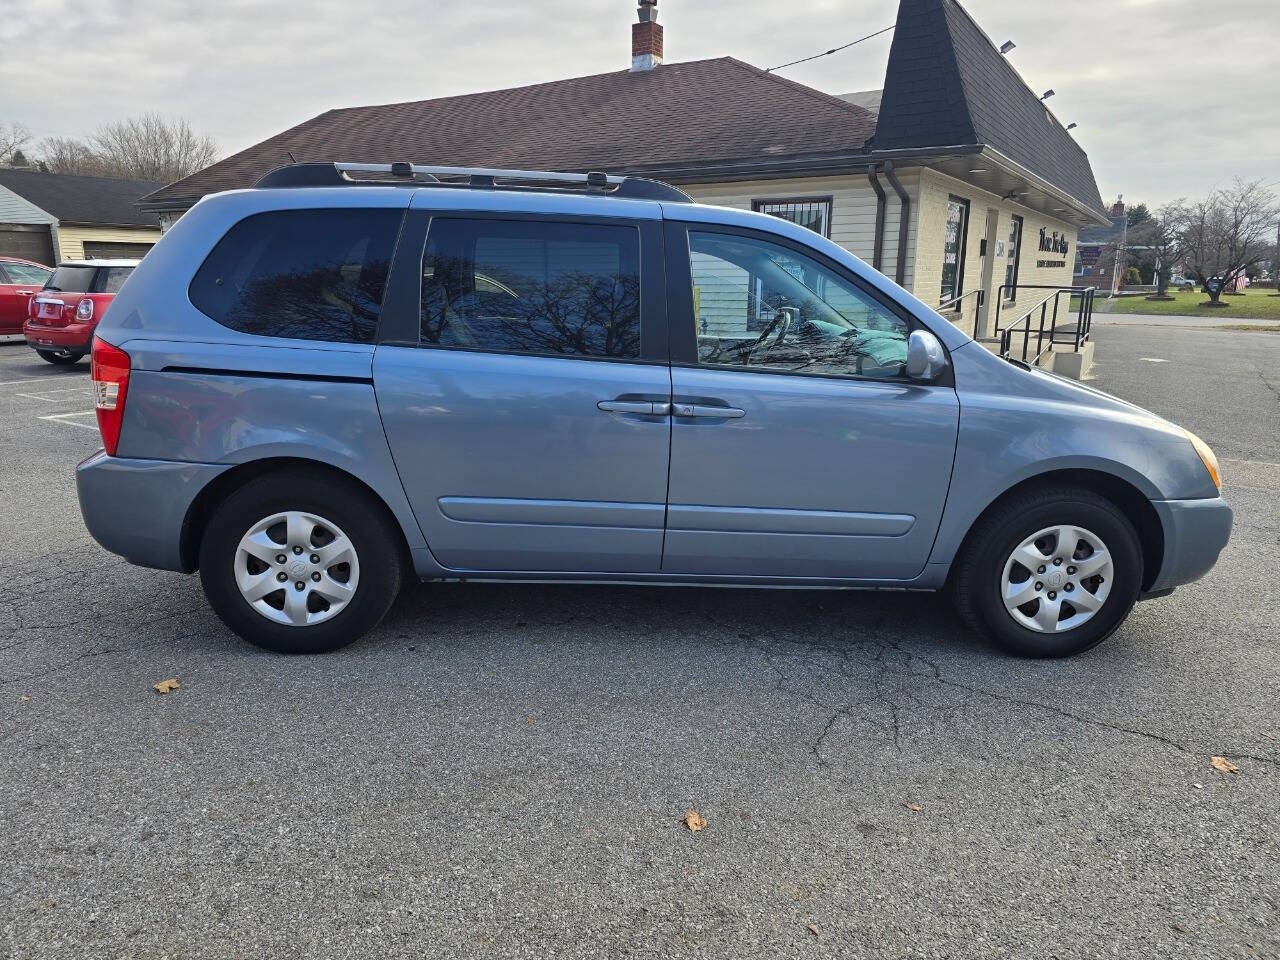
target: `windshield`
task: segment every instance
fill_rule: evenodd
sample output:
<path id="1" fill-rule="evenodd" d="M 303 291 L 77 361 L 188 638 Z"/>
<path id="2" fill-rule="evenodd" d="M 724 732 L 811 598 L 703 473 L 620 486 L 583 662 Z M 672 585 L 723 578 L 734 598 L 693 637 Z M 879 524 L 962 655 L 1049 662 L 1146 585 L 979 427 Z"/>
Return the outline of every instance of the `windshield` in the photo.
<path id="1" fill-rule="evenodd" d="M 77 292 L 85 293 L 90 292 L 96 268 L 88 266 L 58 266 L 45 285 L 44 289 L 54 291 Z"/>

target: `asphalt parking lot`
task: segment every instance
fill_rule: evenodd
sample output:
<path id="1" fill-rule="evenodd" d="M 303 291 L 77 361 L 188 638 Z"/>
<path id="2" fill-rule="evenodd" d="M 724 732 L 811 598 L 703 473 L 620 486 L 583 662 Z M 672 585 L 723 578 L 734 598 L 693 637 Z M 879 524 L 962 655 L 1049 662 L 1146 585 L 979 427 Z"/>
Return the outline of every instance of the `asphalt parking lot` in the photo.
<path id="1" fill-rule="evenodd" d="M 558 586 L 411 586 L 373 635 L 337 655 L 297 660 L 271 656 L 241 643 L 206 609 L 197 579 L 133 567 L 101 550 L 82 528 L 72 467 L 98 446 L 85 362 L 70 371 L 49 367 L 23 346 L 0 346 L 0 950 L 26 957 L 632 956 L 637 957 L 1280 957 L 1280 428 L 1280 335 L 1113 325 L 1099 317 L 1097 385 L 1186 424 L 1217 449 L 1238 519 L 1232 543 L 1207 579 L 1137 608 L 1119 634 L 1086 655 L 1064 662 L 1010 661 L 964 632 L 942 600 L 915 595 Z M 709 822 L 695 835 L 678 822 L 693 807 Z M 161 697 L 151 685 L 173 676 L 182 687 Z M 1239 773 L 1215 770 L 1210 757 L 1227 756 Z"/>

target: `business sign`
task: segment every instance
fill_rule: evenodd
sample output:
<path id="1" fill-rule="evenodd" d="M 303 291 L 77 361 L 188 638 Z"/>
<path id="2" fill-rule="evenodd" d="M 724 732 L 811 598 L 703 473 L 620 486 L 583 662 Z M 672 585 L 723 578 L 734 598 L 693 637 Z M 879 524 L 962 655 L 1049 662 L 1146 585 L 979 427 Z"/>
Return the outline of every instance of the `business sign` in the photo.
<path id="1" fill-rule="evenodd" d="M 1048 232 L 1047 228 L 1042 227 L 1039 232 L 1039 251 L 1043 253 L 1061 254 L 1062 259 L 1038 259 L 1037 268 L 1057 268 L 1066 266 L 1066 257 L 1069 251 L 1069 242 L 1067 234 L 1056 231 Z"/>

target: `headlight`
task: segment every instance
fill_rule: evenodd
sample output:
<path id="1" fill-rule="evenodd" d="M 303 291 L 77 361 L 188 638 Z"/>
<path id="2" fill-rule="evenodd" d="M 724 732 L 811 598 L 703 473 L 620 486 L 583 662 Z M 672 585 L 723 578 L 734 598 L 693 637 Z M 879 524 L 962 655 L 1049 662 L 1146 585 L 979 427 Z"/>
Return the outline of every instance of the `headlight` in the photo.
<path id="1" fill-rule="evenodd" d="M 1192 432 L 1183 428 L 1185 432 L 1210 475 L 1210 476 L 1220 493 L 1222 485 L 1220 470 L 1217 458 L 1211 448 L 1202 440 Z"/>

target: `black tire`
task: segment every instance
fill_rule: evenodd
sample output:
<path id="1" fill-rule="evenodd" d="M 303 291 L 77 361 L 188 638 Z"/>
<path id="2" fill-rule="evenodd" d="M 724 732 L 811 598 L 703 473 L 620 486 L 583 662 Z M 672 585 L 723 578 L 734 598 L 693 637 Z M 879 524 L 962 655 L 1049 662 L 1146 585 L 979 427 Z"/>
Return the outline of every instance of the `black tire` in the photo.
<path id="1" fill-rule="evenodd" d="M 206 596 L 221 620 L 242 638 L 265 649 L 284 654 L 315 654 L 333 651 L 354 642 L 381 620 L 396 598 L 404 573 L 402 535 L 384 509 L 359 484 L 331 475 L 295 468 L 273 472 L 253 479 L 224 499 L 210 515 L 199 550 L 200 575 Z M 272 621 L 249 605 L 236 583 L 234 564 L 240 541 L 253 526 L 269 516 L 287 511 L 300 511 L 321 516 L 339 527 L 352 543 L 358 558 L 359 575 L 353 596 L 340 611 L 321 623 L 293 626 Z"/>
<path id="2" fill-rule="evenodd" d="M 35 350 L 39 356 L 47 362 L 57 365 L 71 365 L 76 363 L 83 358 L 84 353 L 71 351 L 56 351 L 41 349 Z"/>
<path id="3" fill-rule="evenodd" d="M 962 619 L 971 627 L 990 636 L 999 648 L 1012 655 L 1035 658 L 1069 657 L 1092 648 L 1110 636 L 1128 615 L 1140 592 L 1144 563 L 1139 539 L 1131 523 L 1114 503 L 1086 489 L 1063 486 L 1015 494 L 988 511 L 969 534 L 951 580 L 952 598 Z M 1113 576 L 1109 594 L 1092 618 L 1075 628 L 1056 632 L 1039 632 L 1017 623 L 1004 606 L 1001 593 L 1006 562 L 1020 543 L 1044 528 L 1061 524 L 1078 525 L 1099 536 L 1112 556 Z"/>

